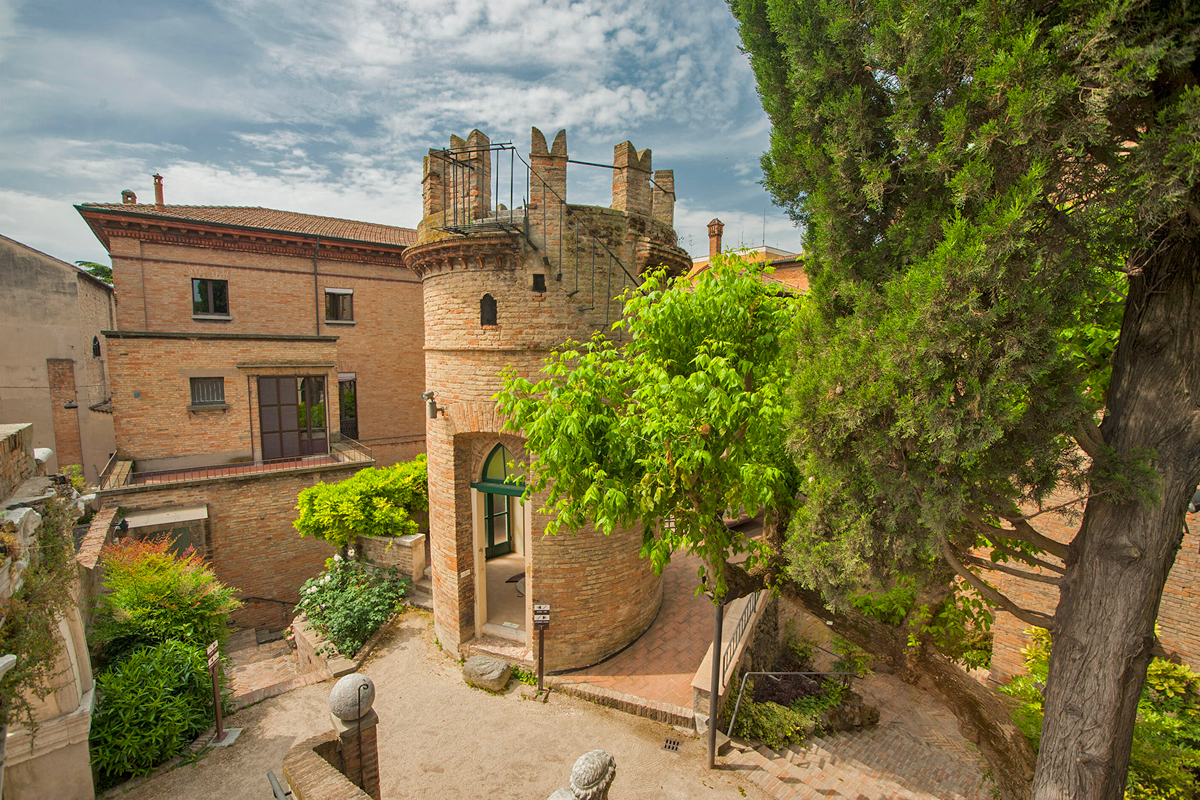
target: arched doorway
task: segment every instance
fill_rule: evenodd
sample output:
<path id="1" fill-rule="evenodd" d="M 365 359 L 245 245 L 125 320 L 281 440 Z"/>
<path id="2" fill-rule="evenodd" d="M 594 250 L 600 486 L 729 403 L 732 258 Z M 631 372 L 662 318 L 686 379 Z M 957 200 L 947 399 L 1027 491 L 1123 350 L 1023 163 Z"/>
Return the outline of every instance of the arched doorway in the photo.
<path id="1" fill-rule="evenodd" d="M 526 642 L 528 544 L 525 537 L 527 526 L 525 504 L 519 500 L 525 489 L 523 480 L 512 481 L 514 456 L 504 444 L 496 444 L 484 460 L 478 481 L 471 483 L 475 499 L 474 506 L 477 564 L 477 633 L 495 635 L 521 642 Z"/>

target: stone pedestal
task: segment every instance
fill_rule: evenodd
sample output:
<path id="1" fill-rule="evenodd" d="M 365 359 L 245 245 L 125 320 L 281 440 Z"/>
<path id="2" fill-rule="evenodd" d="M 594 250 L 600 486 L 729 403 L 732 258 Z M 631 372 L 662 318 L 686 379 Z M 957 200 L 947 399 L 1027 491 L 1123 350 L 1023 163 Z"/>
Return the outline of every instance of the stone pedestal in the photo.
<path id="1" fill-rule="evenodd" d="M 330 696 L 331 720 L 336 734 L 340 742 L 341 762 L 341 771 L 345 778 L 376 800 L 380 800 L 380 781 L 377 739 L 378 715 L 371 707 L 375 695 L 373 682 L 365 676 L 354 674 L 344 677 L 335 684 Z"/>

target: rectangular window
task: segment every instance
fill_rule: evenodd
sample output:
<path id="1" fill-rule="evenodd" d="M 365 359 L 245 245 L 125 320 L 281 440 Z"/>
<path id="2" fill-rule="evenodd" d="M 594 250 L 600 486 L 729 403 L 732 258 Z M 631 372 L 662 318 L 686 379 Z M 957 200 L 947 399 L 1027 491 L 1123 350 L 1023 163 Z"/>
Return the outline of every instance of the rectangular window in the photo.
<path id="1" fill-rule="evenodd" d="M 192 278 L 192 285 L 193 315 L 216 315 L 229 316 L 228 289 L 228 281 L 224 280 Z"/>
<path id="2" fill-rule="evenodd" d="M 191 378 L 191 404 L 195 406 L 216 405 L 223 405 L 225 401 L 224 378 L 219 377 L 215 378 Z"/>
<path id="3" fill-rule="evenodd" d="M 341 289 L 325 289 L 326 306 L 325 313 L 325 320 L 330 321 L 349 322 L 354 320 L 353 311 L 353 291 Z"/>

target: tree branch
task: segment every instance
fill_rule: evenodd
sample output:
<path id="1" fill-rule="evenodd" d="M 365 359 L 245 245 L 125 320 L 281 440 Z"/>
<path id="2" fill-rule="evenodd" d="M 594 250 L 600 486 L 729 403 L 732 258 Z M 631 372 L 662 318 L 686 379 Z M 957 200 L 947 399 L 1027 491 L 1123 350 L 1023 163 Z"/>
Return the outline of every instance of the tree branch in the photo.
<path id="1" fill-rule="evenodd" d="M 1035 566 L 1061 575 L 1065 573 L 1065 569 L 1062 567 L 1036 557 L 1018 551 L 993 541 L 992 547 L 1008 556 L 1031 566 Z"/>
<path id="2" fill-rule="evenodd" d="M 1066 561 L 1069 551 L 1069 546 L 1048 537 L 1038 531 L 1022 517 L 1005 517 L 1007 521 L 1015 527 L 1011 530 L 989 526 L 998 531 L 997 535 L 1025 542 L 1049 553 L 1054 556 Z"/>
<path id="3" fill-rule="evenodd" d="M 1101 459 L 1104 455 L 1105 442 L 1102 433 L 1090 414 L 1083 414 L 1077 424 L 1074 439 L 1083 451 L 1094 460 Z"/>
<path id="4" fill-rule="evenodd" d="M 966 556 L 966 561 L 983 569 L 999 571 L 1027 580 L 1055 585 L 1059 585 L 1062 581 L 1059 577 L 1030 572 L 973 556 Z"/>
<path id="5" fill-rule="evenodd" d="M 940 535 L 938 539 L 944 558 L 956 573 L 974 587 L 983 597 L 1027 624 L 1052 630 L 1054 619 L 1050 616 L 1022 608 L 978 577 L 960 561 L 946 537 Z"/>
<path id="6" fill-rule="evenodd" d="M 1106 494 L 1102 491 L 1093 494 L 1089 494 L 1060 504 L 1042 509 L 1030 514 L 1022 516 L 1024 520 L 1029 521 L 1043 514 L 1057 511 L 1072 505 L 1090 500 L 1091 498 Z"/>

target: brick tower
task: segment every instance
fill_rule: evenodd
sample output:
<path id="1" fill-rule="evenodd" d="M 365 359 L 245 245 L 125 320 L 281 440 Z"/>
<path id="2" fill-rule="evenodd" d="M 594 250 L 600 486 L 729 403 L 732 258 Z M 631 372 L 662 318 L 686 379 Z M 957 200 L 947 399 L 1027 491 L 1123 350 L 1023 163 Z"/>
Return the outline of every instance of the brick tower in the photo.
<path id="1" fill-rule="evenodd" d="M 569 339 L 582 340 L 609 328 L 622 312 L 615 298 L 647 268 L 661 265 L 678 273 L 691 265 L 673 230 L 674 183 L 671 171 L 651 172 L 651 154 L 624 142 L 614 148 L 612 207 L 569 205 L 566 198 L 567 151 L 565 130 L 558 133 L 551 147 L 535 127 L 528 162 L 509 145 L 493 145 L 477 130 L 465 140 L 453 136 L 448 150 L 431 150 L 423 169 L 423 214 L 416 245 L 405 251 L 406 264 L 422 279 L 425 309 L 426 388 L 433 393 L 436 416 L 427 421 L 435 631 L 443 647 L 457 655 L 466 643 L 523 645 L 529 651 L 533 603 L 551 605 L 551 624 L 546 639 L 546 668 L 563 669 L 597 663 L 639 637 L 655 618 L 662 601 L 661 578 L 653 573 L 649 560 L 639 558 L 642 530 L 617 530 L 607 537 L 592 529 L 545 537 L 544 495 L 523 503 L 503 481 L 507 463 L 528 461 L 521 436 L 502 432 L 492 397 L 500 387 L 500 371 L 509 365 L 533 379 L 549 351 Z"/>

